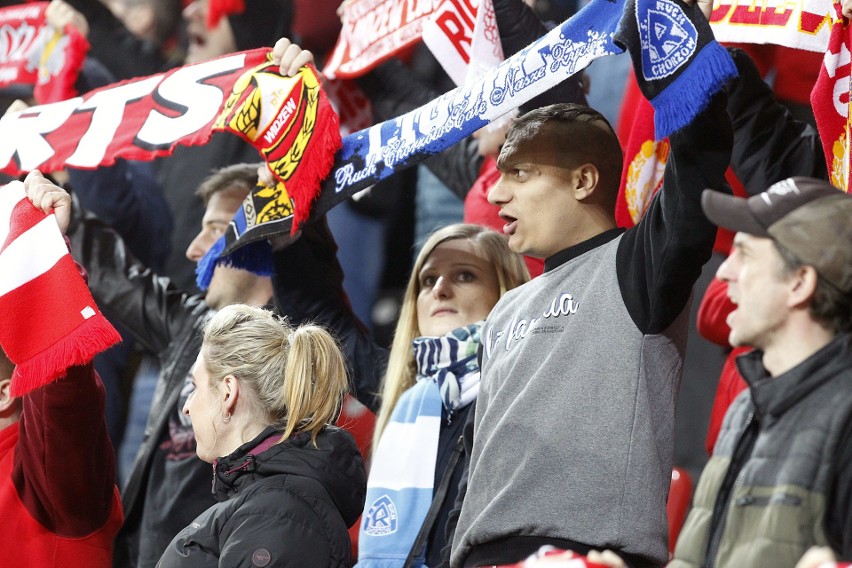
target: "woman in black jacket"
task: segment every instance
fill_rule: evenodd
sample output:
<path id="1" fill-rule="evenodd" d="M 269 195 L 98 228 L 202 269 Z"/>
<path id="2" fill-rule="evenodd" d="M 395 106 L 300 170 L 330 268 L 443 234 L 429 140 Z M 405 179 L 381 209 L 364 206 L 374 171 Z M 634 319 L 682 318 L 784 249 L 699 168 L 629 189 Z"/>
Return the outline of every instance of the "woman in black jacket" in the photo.
<path id="1" fill-rule="evenodd" d="M 344 359 L 330 334 L 318 326 L 308 325 L 293 328 L 267 311 L 243 305 L 223 307 L 205 326 L 202 348 L 192 372 L 194 390 L 184 406 L 184 414 L 192 419 L 199 458 L 213 464 L 213 491 L 218 503 L 206 511 L 174 538 L 159 562 L 159 567 L 342 567 L 351 565 L 348 527 L 355 523 L 363 507 L 366 479 L 362 458 L 350 434 L 333 426 L 347 385 Z"/>

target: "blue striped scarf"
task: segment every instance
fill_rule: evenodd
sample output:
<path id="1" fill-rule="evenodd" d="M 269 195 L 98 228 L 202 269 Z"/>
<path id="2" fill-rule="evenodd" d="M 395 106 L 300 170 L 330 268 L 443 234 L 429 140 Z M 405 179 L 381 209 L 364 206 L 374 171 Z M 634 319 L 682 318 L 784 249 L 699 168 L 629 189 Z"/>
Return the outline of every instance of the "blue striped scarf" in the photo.
<path id="1" fill-rule="evenodd" d="M 442 406 L 450 413 L 471 403 L 478 393 L 480 378 L 477 352 L 482 321 L 453 331 L 441 337 L 421 337 L 414 340 L 414 352 L 417 365 L 417 382 L 399 398 L 375 451 L 368 481 L 365 512 L 362 518 L 359 537 L 359 557 L 357 566 L 361 568 L 399 568 L 405 561 L 431 505 L 433 493 L 439 436 L 441 426 Z M 425 550 L 414 566 L 423 566 Z"/>

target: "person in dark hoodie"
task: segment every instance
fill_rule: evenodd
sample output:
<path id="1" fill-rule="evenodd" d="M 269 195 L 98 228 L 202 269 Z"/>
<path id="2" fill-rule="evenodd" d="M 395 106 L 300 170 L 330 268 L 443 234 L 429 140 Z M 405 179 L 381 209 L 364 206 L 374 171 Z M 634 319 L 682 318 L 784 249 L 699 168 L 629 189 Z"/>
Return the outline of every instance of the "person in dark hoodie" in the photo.
<path id="1" fill-rule="evenodd" d="M 219 502 L 203 513 L 173 539 L 160 560 L 158 567 L 256 566 L 329 568 L 350 566 L 350 544 L 347 528 L 357 520 L 363 507 L 366 489 L 366 473 L 361 455 L 350 433 L 334 426 L 348 385 L 345 360 L 333 337 L 320 326 L 306 324 L 295 328 L 264 309 L 237 304 L 222 308 L 204 327 L 202 347 L 192 371 L 193 390 L 183 408 L 184 414 L 191 418 L 197 442 L 196 451 L 200 459 L 213 464 L 213 491 Z"/>

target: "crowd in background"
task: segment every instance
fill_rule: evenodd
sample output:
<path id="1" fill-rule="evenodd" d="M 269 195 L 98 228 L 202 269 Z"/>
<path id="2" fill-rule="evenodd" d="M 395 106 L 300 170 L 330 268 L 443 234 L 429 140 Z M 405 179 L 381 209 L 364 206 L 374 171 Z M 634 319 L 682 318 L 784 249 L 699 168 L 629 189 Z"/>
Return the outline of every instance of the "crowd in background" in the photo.
<path id="1" fill-rule="evenodd" d="M 673 135 L 660 194 L 631 228 L 615 222 L 625 148 L 632 107 L 624 95 L 636 86 L 628 54 L 603 59 L 518 111 L 514 121 L 478 132 L 443 154 L 377 184 L 304 228 L 295 243 L 272 240 L 274 274 L 266 277 L 221 264 L 204 292 L 195 285 L 195 264 L 211 249 L 256 183 L 274 182 L 254 147 L 227 132 L 150 162 L 122 160 L 99 169 L 30 173 L 23 182 L 30 202 L 56 219 L 95 301 L 124 341 L 20 402 L 7 394 L 13 365 L 0 356 L 0 471 L 3 504 L 17 502 L 4 566 L 357 566 L 377 568 L 435 566 L 560 565 L 571 553 L 543 553 L 543 545 L 583 555 L 592 566 L 813 566 L 852 559 L 852 245 L 850 198 L 830 185 L 808 98 L 823 56 L 775 46 L 728 46 L 739 75 L 688 126 Z M 76 27 L 92 45 L 77 85 L 84 91 L 250 48 L 270 47 L 283 75 L 313 61 L 320 71 L 340 32 L 339 0 L 244 0 L 212 26 L 208 14 L 213 0 L 50 0 L 49 21 Z M 379 122 L 418 107 L 455 86 L 428 50 L 419 44 L 357 79 Z M 582 0 L 493 0 L 506 57 L 582 8 Z M 91 446 L 69 475 L 59 459 L 35 482 L 25 472 L 47 467 L 52 431 L 67 428 L 64 452 Z M 81 494 L 81 483 L 52 485 L 54 475 L 85 479 L 96 488 Z M 0 93 L 7 108 L 21 93 Z M 739 198 L 728 197 L 733 175 Z M 61 402 L 74 397 L 73 413 Z"/>

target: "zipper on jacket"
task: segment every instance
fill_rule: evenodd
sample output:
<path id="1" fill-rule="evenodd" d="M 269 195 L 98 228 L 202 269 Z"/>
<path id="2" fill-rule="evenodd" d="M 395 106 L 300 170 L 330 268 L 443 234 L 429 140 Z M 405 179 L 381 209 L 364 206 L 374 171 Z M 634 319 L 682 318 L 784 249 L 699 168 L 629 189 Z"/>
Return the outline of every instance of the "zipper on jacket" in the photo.
<path id="1" fill-rule="evenodd" d="M 240 465 L 228 470 L 227 469 L 224 473 L 227 478 L 233 473 L 241 471 L 255 471 L 255 455 L 249 454 L 244 462 Z"/>
<path id="2" fill-rule="evenodd" d="M 743 430 L 732 453 L 730 463 L 716 498 L 711 519 L 710 536 L 704 565 L 708 568 L 713 568 L 726 522 L 727 506 L 735 488 L 739 485 L 742 478 L 744 464 L 741 464 L 742 460 L 750 454 L 756 439 L 756 435 L 747 443 L 743 444 L 752 435 L 750 431 L 755 421 L 755 412 L 753 408 L 749 413 Z M 736 471 L 736 478 L 731 477 Z"/>
<path id="3" fill-rule="evenodd" d="M 778 505 L 797 506 L 801 505 L 802 499 L 798 496 L 781 493 L 777 493 L 770 496 L 755 497 L 750 495 L 738 498 L 734 503 L 736 507 L 743 507 L 755 505 L 765 507 L 771 505 Z"/>

